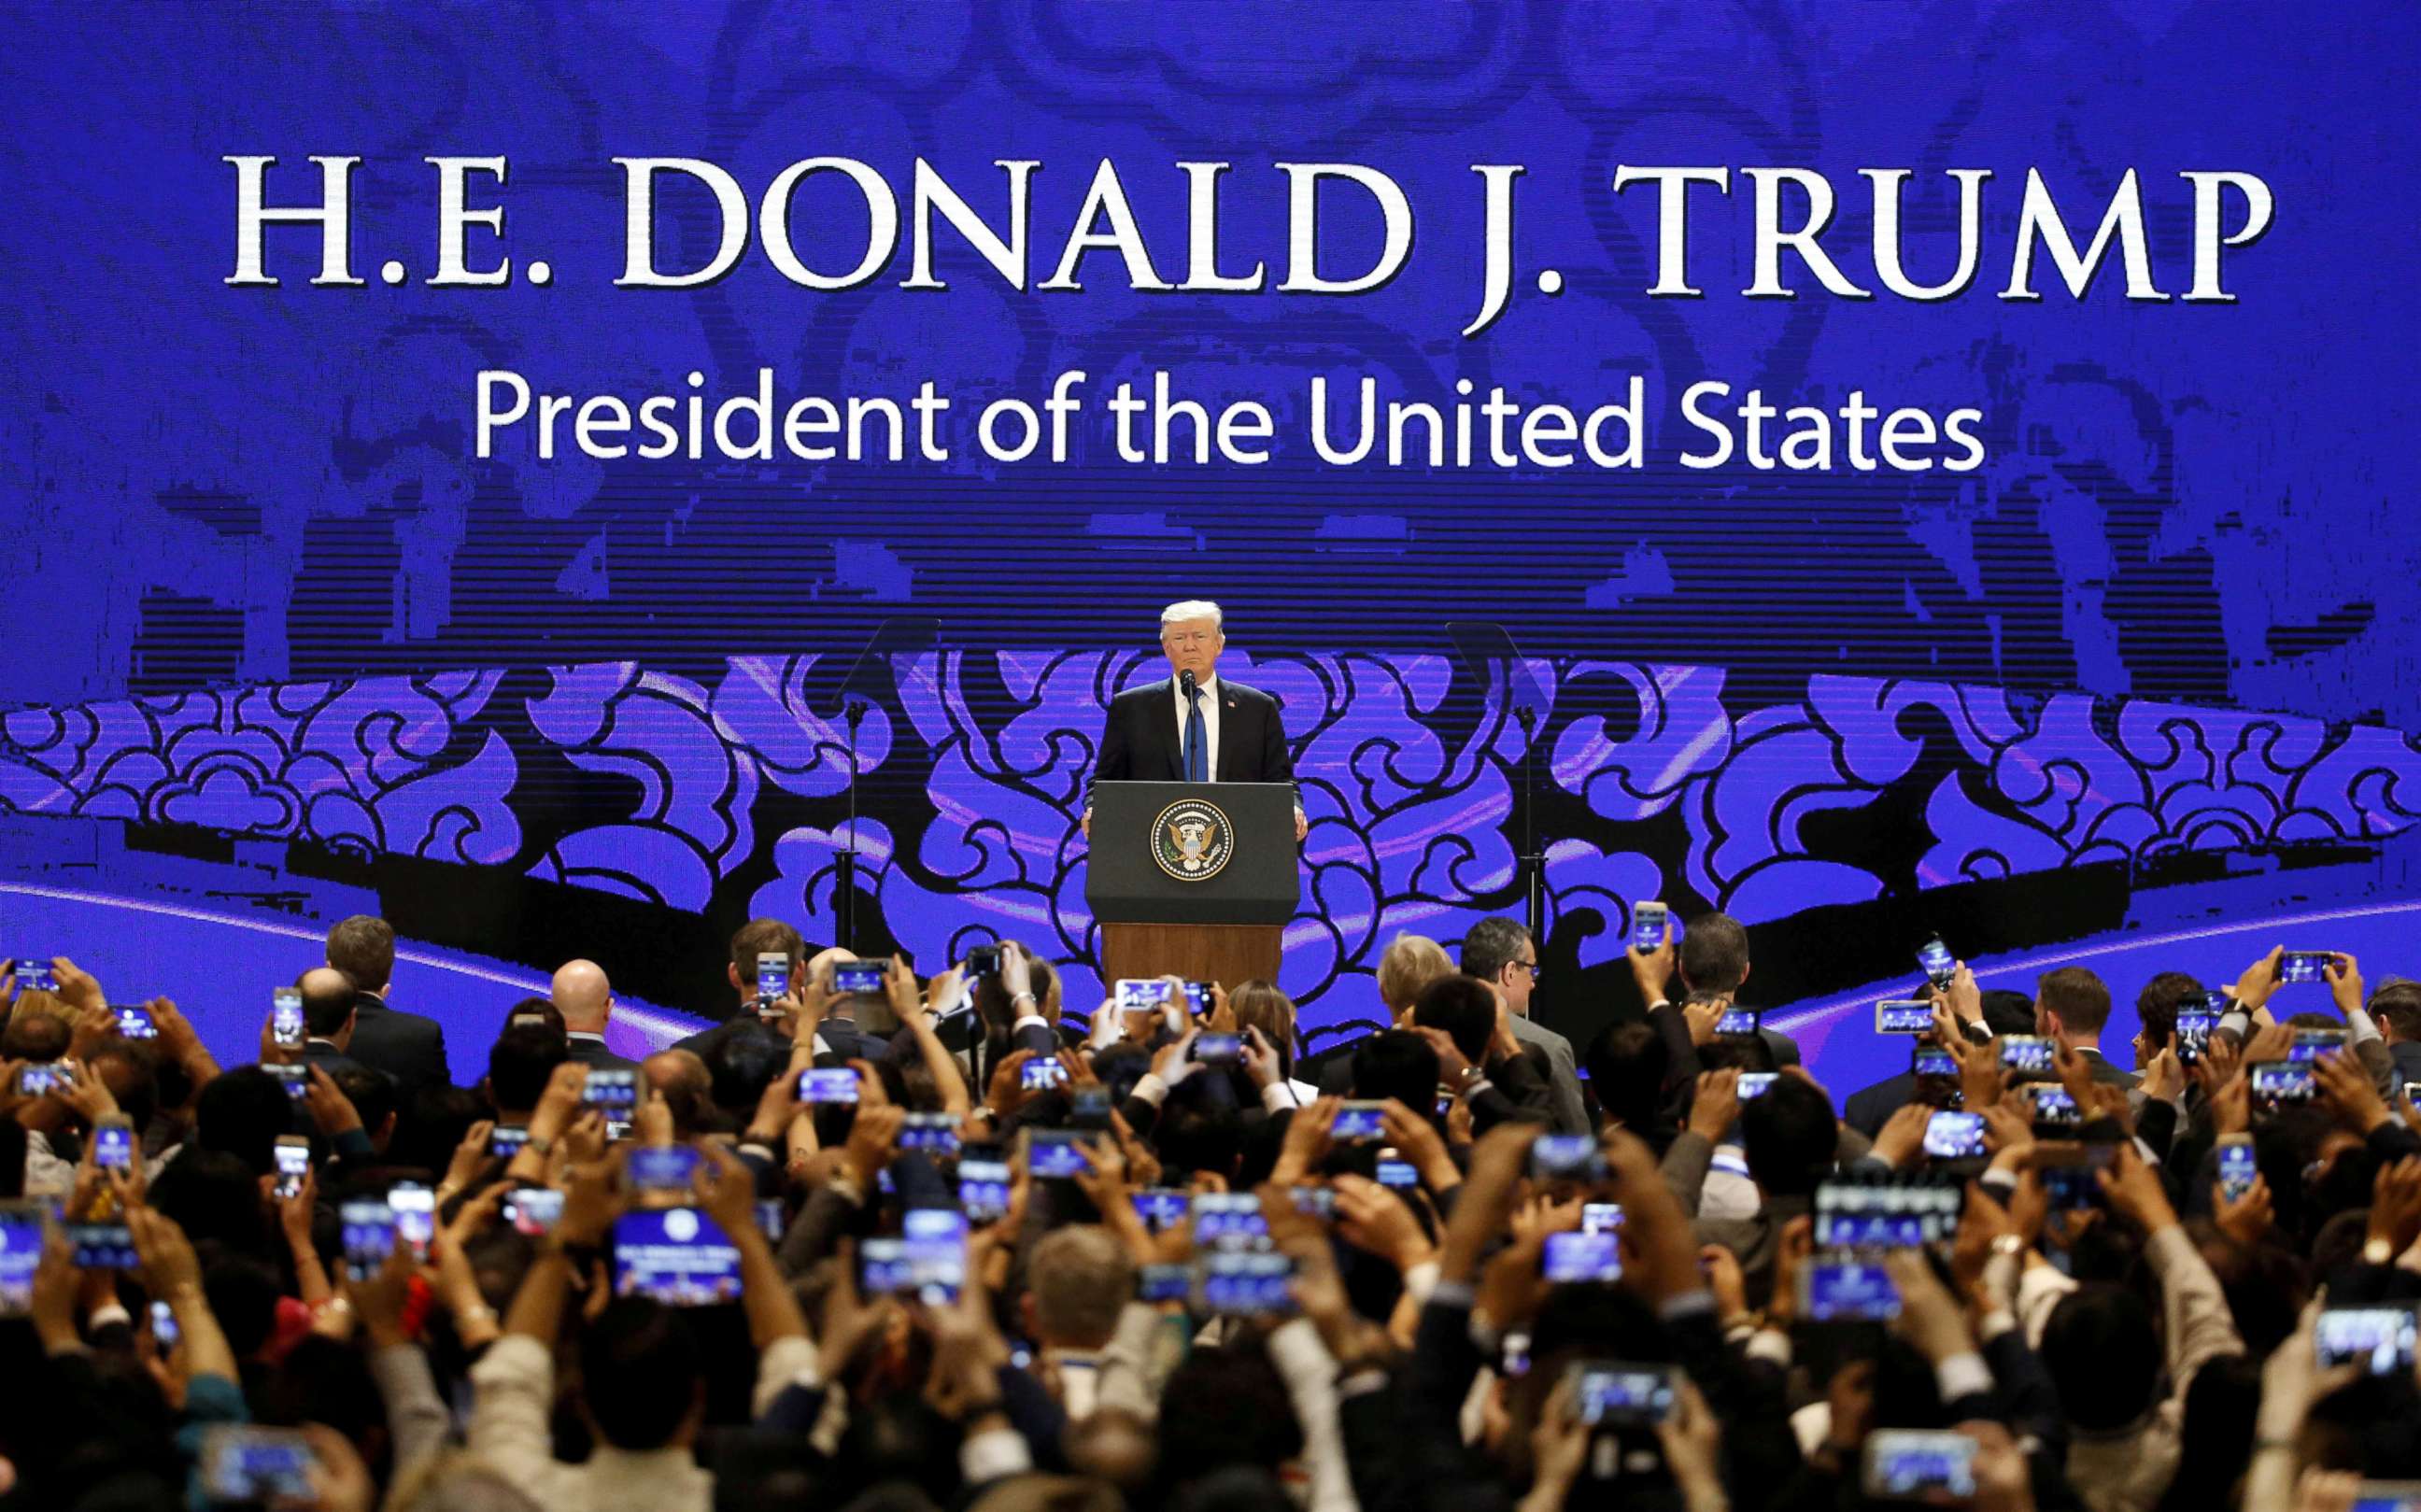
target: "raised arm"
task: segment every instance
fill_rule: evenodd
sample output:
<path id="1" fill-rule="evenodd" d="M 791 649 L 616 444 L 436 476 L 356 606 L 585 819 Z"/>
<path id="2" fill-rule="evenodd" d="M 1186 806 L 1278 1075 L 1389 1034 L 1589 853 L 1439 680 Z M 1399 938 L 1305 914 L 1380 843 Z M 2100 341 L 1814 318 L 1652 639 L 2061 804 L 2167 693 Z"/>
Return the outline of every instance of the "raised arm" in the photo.
<path id="1" fill-rule="evenodd" d="M 956 1058 L 942 1042 L 933 1027 L 932 1006 L 954 995 L 961 977 L 957 967 L 935 975 L 930 982 L 931 1003 L 919 995 L 914 974 L 895 954 L 886 972 L 886 991 L 894 1013 L 914 1037 L 922 1061 L 941 1095 L 945 1111 L 963 1120 L 974 1104 L 963 1074 Z"/>

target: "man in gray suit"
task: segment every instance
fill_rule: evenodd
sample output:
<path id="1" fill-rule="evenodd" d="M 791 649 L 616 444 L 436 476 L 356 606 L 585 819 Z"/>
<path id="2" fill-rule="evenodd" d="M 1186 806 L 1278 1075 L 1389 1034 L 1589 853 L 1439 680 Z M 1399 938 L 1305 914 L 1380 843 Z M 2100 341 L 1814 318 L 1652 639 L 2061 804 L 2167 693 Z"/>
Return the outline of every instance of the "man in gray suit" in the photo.
<path id="1" fill-rule="evenodd" d="M 1577 1082 L 1574 1052 L 1569 1039 L 1530 1021 L 1529 1011 L 1539 965 L 1535 941 L 1522 922 L 1507 918 L 1490 918 L 1472 926 L 1461 944 L 1460 972 L 1491 984 L 1505 1005 L 1512 1032 L 1524 1046 L 1539 1048 L 1548 1060 L 1552 1124 L 1557 1133 L 1586 1134 L 1593 1130 Z"/>

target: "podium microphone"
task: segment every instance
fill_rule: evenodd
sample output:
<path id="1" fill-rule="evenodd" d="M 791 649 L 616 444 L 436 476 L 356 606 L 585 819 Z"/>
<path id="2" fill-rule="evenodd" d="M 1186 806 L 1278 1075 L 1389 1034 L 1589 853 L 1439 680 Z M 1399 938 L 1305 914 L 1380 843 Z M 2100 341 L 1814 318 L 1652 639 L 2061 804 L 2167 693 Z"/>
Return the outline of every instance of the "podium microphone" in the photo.
<path id="1" fill-rule="evenodd" d="M 1182 696 L 1190 703 L 1196 694 L 1196 679 L 1195 674 L 1189 669 L 1181 672 L 1179 678 L 1179 690 Z"/>

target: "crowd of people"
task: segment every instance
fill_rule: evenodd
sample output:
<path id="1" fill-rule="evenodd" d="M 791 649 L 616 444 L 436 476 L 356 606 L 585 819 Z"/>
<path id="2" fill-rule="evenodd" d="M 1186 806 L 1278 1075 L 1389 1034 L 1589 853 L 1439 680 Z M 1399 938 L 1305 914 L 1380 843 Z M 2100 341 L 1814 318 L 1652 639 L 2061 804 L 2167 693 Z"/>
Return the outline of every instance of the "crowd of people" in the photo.
<path id="1" fill-rule="evenodd" d="M 0 1048 L 0 1502 L 39 1507 L 764 1508 L 1538 1512 L 1558 1507 L 1828 1508 L 1899 1503 L 2116 1512 L 2308 1512 L 2420 1504 L 2387 1482 L 2421 1474 L 2413 1305 L 2421 1294 L 2421 983 L 2366 984 L 2353 959 L 2264 957 L 2221 990 L 2169 974 L 2143 990 L 2130 1070 L 2101 1053 L 2111 993 L 2090 970 L 2052 971 L 2030 996 L 1983 990 L 1955 964 L 1920 985 L 1906 1072 L 1836 1099 L 1739 997 L 1750 976 L 1747 931 L 1714 914 L 1629 951 L 1637 999 L 1592 1005 L 1582 1047 L 1530 1021 L 1539 956 L 1520 924 L 1490 919 L 1455 944 L 1398 937 L 1373 980 L 1387 1028 L 1308 1056 L 1291 1001 L 1270 983 L 1121 982 L 1101 1005 L 1068 1004 L 1050 963 L 1006 941 L 935 974 L 808 947 L 788 924 L 755 919 L 731 940 L 729 1021 L 633 1063 L 608 1049 L 611 984 L 583 960 L 497 1022 L 476 1085 L 454 1083 L 437 1022 L 393 1006 L 394 933 L 376 918 L 347 919 L 262 1021 L 255 1064 L 222 1067 L 170 998 L 119 999 L 70 959 L 9 963 Z"/>

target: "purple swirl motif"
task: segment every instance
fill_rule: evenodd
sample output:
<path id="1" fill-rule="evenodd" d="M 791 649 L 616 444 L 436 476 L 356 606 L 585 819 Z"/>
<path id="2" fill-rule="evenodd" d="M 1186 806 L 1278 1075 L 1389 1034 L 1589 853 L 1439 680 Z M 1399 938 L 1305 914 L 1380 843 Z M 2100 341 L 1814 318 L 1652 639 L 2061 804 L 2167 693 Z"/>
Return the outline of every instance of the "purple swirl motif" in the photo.
<path id="1" fill-rule="evenodd" d="M 1098 941 L 1085 896 L 1084 789 L 1106 698 L 1162 673 L 1156 661 L 1129 651 L 943 651 L 899 659 L 858 732 L 859 818 L 849 827 L 847 734 L 810 691 L 816 657 L 731 657 L 711 685 L 628 662 L 295 683 L 15 711 L 0 717 L 0 803 L 13 810 L 280 837 L 358 857 L 391 854 L 494 866 L 692 912 L 779 914 L 820 941 L 836 936 L 839 854 L 854 836 L 861 935 L 926 962 L 957 959 L 974 942 L 1013 936 L 1057 961 L 1079 1007 L 1098 990 Z M 2114 860 L 2143 865 L 2179 852 L 2303 842 L 2376 843 L 2421 817 L 2421 747 L 2399 731 L 2151 700 L 2035 694 L 1920 679 L 1813 676 L 1798 700 L 1739 708 L 1720 669 L 1573 659 L 1527 666 L 1539 693 L 1538 801 L 1551 923 L 1585 966 L 1620 953 L 1632 899 L 1653 896 L 1759 922 L 1815 906 Z M 1362 1011 L 1361 979 L 1399 930 L 1453 940 L 1486 913 L 1517 911 L 1521 726 L 1436 654 L 1236 653 L 1224 670 L 1281 700 L 1311 828 L 1300 910 L 1287 927 L 1282 980 L 1317 1024 Z M 1887 862 L 1856 820 L 1889 798 L 1925 832 Z"/>
<path id="2" fill-rule="evenodd" d="M 354 856 L 386 853 L 474 864 L 509 863 L 521 848 L 521 830 L 508 800 L 517 774 L 511 748 L 492 730 L 479 725 L 503 674 L 481 671 L 221 690 L 10 713 L 0 721 L 0 801 L 20 811 L 188 825 L 251 835 L 305 840 Z"/>

